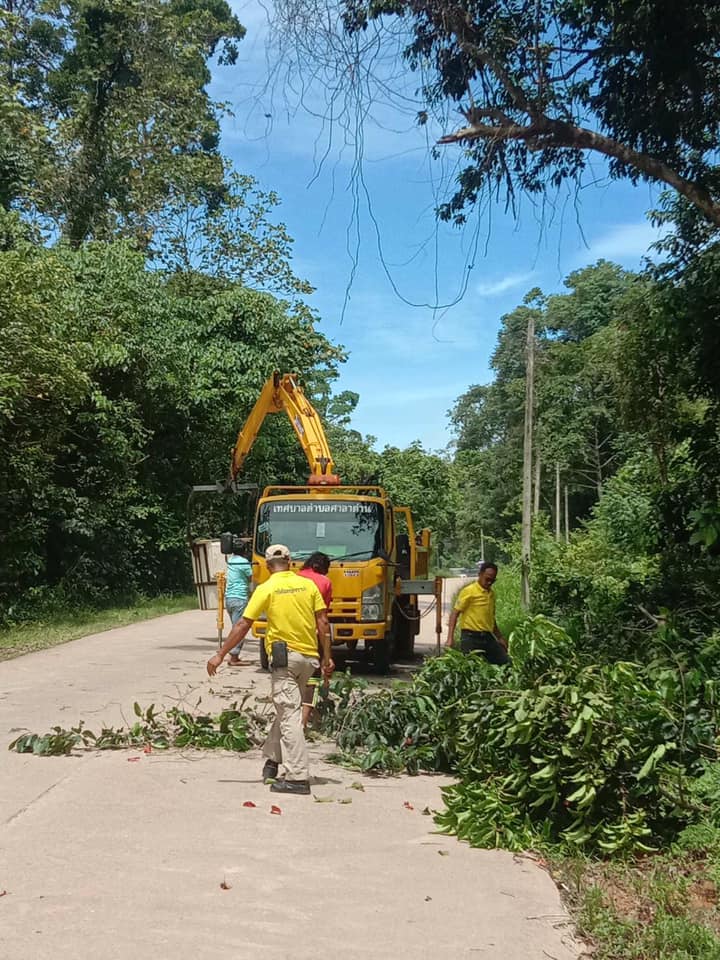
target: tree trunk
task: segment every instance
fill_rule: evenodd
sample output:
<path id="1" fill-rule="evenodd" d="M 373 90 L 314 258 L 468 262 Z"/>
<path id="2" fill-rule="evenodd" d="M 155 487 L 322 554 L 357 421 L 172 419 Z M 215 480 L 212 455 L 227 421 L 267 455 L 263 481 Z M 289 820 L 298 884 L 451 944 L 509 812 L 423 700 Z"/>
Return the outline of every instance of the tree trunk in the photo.
<path id="1" fill-rule="evenodd" d="M 527 611 L 530 606 L 530 572 L 532 521 L 532 490 L 533 416 L 535 332 L 534 311 L 530 310 L 528 316 L 526 351 L 526 387 L 524 421 L 522 499 L 521 590 L 521 605 Z"/>
<path id="2" fill-rule="evenodd" d="M 603 486 L 602 459 L 598 434 L 597 425 L 595 423 L 594 434 L 595 439 L 594 443 L 594 447 L 596 474 L 596 484 L 598 499 L 602 498 Z"/>
<path id="3" fill-rule="evenodd" d="M 560 465 L 559 461 L 556 461 L 555 492 L 555 539 L 559 542 L 561 538 L 561 524 L 562 520 L 561 509 L 561 496 L 560 473 Z"/>
<path id="4" fill-rule="evenodd" d="M 569 508 L 568 487 L 569 486 L 565 485 L 564 490 L 565 512 L 565 542 L 568 543 L 569 541 Z"/>

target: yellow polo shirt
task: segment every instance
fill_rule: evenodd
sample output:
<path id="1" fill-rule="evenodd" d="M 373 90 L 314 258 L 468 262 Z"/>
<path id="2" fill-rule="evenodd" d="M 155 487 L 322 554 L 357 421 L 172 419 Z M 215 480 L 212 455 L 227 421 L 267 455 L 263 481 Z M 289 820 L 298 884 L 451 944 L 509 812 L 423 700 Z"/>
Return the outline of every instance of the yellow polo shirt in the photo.
<path id="1" fill-rule="evenodd" d="M 488 590 L 484 588 L 477 581 L 462 589 L 459 593 L 453 608 L 460 613 L 460 629 L 493 633 L 496 618 L 495 607 L 495 596 L 492 589 Z"/>
<path id="2" fill-rule="evenodd" d="M 326 606 L 315 583 L 289 570 L 276 572 L 255 589 L 243 613 L 243 617 L 254 621 L 267 614 L 267 629 L 265 637 L 265 646 L 269 657 L 273 641 L 284 640 L 289 649 L 310 657 L 318 657 L 318 646 L 315 613 L 324 610 Z"/>

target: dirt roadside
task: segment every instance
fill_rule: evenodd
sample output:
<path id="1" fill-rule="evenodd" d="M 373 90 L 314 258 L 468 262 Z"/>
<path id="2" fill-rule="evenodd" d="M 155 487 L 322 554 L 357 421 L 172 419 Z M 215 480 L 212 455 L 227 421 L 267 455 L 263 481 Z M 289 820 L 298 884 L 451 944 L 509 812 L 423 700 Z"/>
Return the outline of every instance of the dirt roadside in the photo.
<path id="1" fill-rule="evenodd" d="M 436 833 L 423 808 L 439 809 L 442 777 L 370 778 L 323 762 L 323 745 L 313 745 L 313 794 L 329 803 L 302 797 L 280 797 L 281 815 L 270 814 L 272 796 L 260 782 L 261 754 L 141 754 L 125 751 L 59 758 L 20 756 L 4 749 L 21 728 L 43 733 L 56 723 L 69 727 L 82 718 L 90 729 L 131 718 L 134 700 L 144 705 L 181 700 L 213 707 L 248 688 L 264 696 L 270 685 L 258 666 L 223 671 L 211 682 L 204 673 L 204 662 L 214 648 L 214 615 L 191 611 L 114 630 L 0 664 L 0 895 L 0 955 L 6 960 L 145 960 L 200 960 L 260 958 L 432 958 L 483 957 L 511 960 L 572 960 L 579 952 L 553 882 L 534 862 L 497 851 L 478 851 Z M 423 643 L 435 646 L 433 614 L 423 624 Z M 248 641 L 244 655 L 257 661 L 257 643 Z"/>

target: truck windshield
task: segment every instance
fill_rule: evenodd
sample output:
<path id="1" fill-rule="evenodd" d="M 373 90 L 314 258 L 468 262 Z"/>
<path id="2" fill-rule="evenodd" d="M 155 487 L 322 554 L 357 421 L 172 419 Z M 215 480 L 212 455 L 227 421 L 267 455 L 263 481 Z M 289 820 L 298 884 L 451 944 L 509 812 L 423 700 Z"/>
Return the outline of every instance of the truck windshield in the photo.
<path id="1" fill-rule="evenodd" d="M 304 559 L 317 550 L 325 553 L 332 559 L 352 558 L 358 560 L 367 560 L 379 555 L 384 545 L 383 509 L 381 504 L 372 502 L 346 501 L 332 499 L 319 502 L 297 501 L 265 502 L 259 506 L 256 531 L 256 550 L 262 555 L 270 544 L 279 543 L 287 545 L 294 559 Z"/>

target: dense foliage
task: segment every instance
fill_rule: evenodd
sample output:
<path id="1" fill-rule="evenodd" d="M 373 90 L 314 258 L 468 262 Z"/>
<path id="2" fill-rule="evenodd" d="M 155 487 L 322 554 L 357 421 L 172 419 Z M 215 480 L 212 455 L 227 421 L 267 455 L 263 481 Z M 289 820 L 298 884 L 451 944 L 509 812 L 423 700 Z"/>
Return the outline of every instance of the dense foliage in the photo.
<path id="1" fill-rule="evenodd" d="M 538 193 L 569 180 L 580 183 L 591 151 L 608 159 L 611 176 L 660 181 L 679 191 L 715 224 L 720 224 L 715 146 L 720 125 L 719 69 L 720 15 L 715 4 L 693 0 L 679 9 L 673 2 L 649 0 L 624 5 L 599 2 L 579 4 L 574 0 L 509 0 L 505 4 L 417 0 L 343 0 L 338 5 L 346 30 L 355 35 L 372 27 L 397 41 L 388 49 L 401 54 L 420 79 L 423 106 L 417 119 L 424 124 L 433 112 L 446 132 L 441 142 L 462 143 L 464 150 L 455 194 L 439 211 L 442 217 L 462 222 L 482 191 L 504 195 L 511 205 L 521 192 Z M 290 24 L 303 21 L 293 0 L 278 0 Z M 327 14 L 314 29 L 322 42 L 327 32 Z M 448 115 L 459 112 L 458 130 L 448 130 Z M 402 17 L 404 32 L 398 32 L 393 19 Z"/>
<path id="2" fill-rule="evenodd" d="M 164 205 L 178 193 L 223 199 L 224 173 L 219 151 L 219 106 L 212 103 L 206 91 L 211 57 L 221 64 L 233 64 L 244 29 L 224 0 L 148 0 L 144 3 L 76 0 L 45 4 L 32 1 L 7 6 L 0 15 L 0 98 L 11 119 L 8 138 L 0 148 L 0 195 L 6 205 L 17 205 L 60 232 L 75 246 L 90 238 L 108 240 L 120 235 L 134 238 L 142 247 L 152 243 Z"/>
<path id="3" fill-rule="evenodd" d="M 297 316 L 282 302 L 237 284 L 193 275 L 168 277 L 147 269 L 144 256 L 122 243 L 87 245 L 76 251 L 65 248 L 47 249 L 20 241 L 0 255 L 0 286 L 4 301 L 2 333 L 3 398 L 0 424 L 3 552 L 0 570 L 0 594 L 9 605 L 38 603 L 44 591 L 58 588 L 86 601 L 187 587 L 188 573 L 184 527 L 186 494 L 192 482 L 213 481 L 226 476 L 229 449 L 239 424 L 254 401 L 269 368 L 330 370 L 341 356 L 303 315 Z M 258 481 L 291 478 L 299 465 L 294 441 L 272 424 L 254 455 L 253 470 Z"/>
<path id="4" fill-rule="evenodd" d="M 452 415 L 458 438 L 459 492 L 458 535 L 461 552 L 470 557 L 482 531 L 496 540 L 495 555 L 513 554 L 515 531 L 520 518 L 520 484 L 525 386 L 525 337 L 529 311 L 534 313 L 536 368 L 534 451 L 535 460 L 532 589 L 535 609 L 562 619 L 578 642 L 617 656 L 642 657 L 648 634 L 668 619 L 677 630 L 682 647 L 692 647 L 717 625 L 720 609 L 715 585 L 720 581 L 719 469 L 720 377 L 716 360 L 718 271 L 716 246 L 707 244 L 684 262 L 667 260 L 661 269 L 633 275 L 605 261 L 573 273 L 566 282 L 569 292 L 546 297 L 532 290 L 524 304 L 505 316 L 492 362 L 496 377 L 491 384 L 471 387 L 457 402 Z"/>
<path id="5" fill-rule="evenodd" d="M 233 168 L 220 152 L 221 107 L 206 92 L 211 68 L 223 72 L 235 62 L 244 29 L 224 0 L 155 0 L 143 4 L 105 0 L 42 4 L 32 1 L 0 10 L 0 540 L 0 623 L 36 618 L 61 604 L 95 606 L 190 588 L 190 566 L 186 538 L 186 500 L 191 484 L 220 481 L 226 478 L 231 444 L 272 370 L 297 371 L 320 411 L 328 416 L 340 471 L 347 479 L 395 483 L 395 450 L 386 458 L 347 425 L 358 395 L 332 396 L 332 385 L 345 352 L 317 331 L 317 318 L 305 301 L 313 288 L 292 270 L 292 239 L 276 216 L 280 198 Z M 308 470 L 288 423 L 271 417 L 247 462 L 243 480 L 255 483 L 304 481 Z M 441 463 L 414 446 L 408 453 L 408 467 L 433 480 L 437 495 L 423 507 L 420 484 L 408 480 L 420 523 L 451 523 Z M 249 503 L 202 508 L 193 534 L 217 534 L 222 526 L 248 527 Z"/>
<path id="6" fill-rule="evenodd" d="M 651 848 L 666 841 L 691 821 L 717 819 L 720 808 L 715 742 L 718 732 L 718 672 L 713 661 L 717 640 L 709 642 L 700 660 L 671 655 L 673 635 L 655 643 L 656 657 L 646 665 L 623 660 L 600 662 L 579 652 L 570 635 L 539 615 L 515 629 L 511 642 L 514 668 L 497 670 L 477 655 L 467 657 L 454 650 L 426 663 L 412 682 L 355 699 L 346 695 L 333 719 L 341 760 L 382 772 L 441 770 L 456 773 L 459 782 L 444 791 L 447 808 L 436 817 L 441 827 L 476 845 L 518 849 L 558 842 L 569 848 L 604 853 Z"/>

